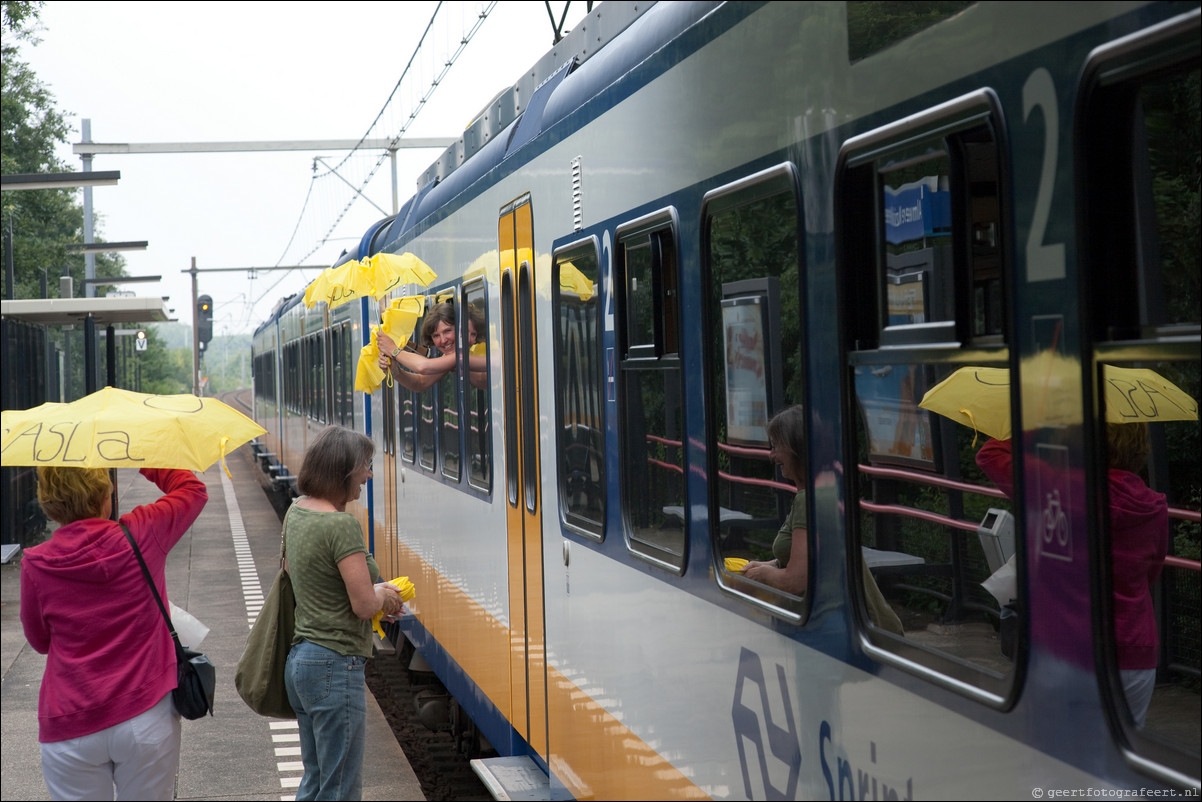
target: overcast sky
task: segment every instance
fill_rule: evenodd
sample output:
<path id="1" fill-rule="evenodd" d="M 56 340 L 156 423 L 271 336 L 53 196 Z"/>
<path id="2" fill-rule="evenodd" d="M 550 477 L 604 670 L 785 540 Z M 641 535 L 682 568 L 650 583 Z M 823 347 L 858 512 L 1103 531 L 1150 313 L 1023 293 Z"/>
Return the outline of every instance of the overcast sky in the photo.
<path id="1" fill-rule="evenodd" d="M 438 3 L 429 2 L 70 2 L 51 0 L 42 7 L 40 44 L 22 46 L 21 56 L 51 90 L 73 129 L 60 155 L 71 170 L 83 169 L 71 146 L 81 140 L 81 120 L 90 119 L 93 143 L 356 140 L 367 133 L 395 89 Z M 124 285 L 139 295 L 167 295 L 179 321 L 191 325 L 191 259 L 203 269 L 301 264 L 328 265 L 373 223 L 392 211 L 391 166 L 385 159 L 365 192 L 384 212 L 360 200 L 329 231 L 345 208 L 346 185 L 329 175 L 310 192 L 316 156 L 332 167 L 347 154 L 339 151 L 266 153 L 98 155 L 91 169 L 121 171 L 119 185 L 93 189 L 98 239 L 114 242 L 148 240 L 147 251 L 123 253 L 130 276 L 162 275 L 162 282 Z M 393 137 L 407 124 L 406 137 L 457 137 L 479 111 L 552 47 L 552 26 L 542 0 L 499 1 L 418 116 L 407 121 L 431 80 L 488 3 L 446 3 L 423 51 L 373 137 Z M 214 297 L 214 334 L 253 332 L 282 296 L 301 290 L 319 271 L 303 273 L 261 272 L 253 281 L 243 272 L 199 273 L 199 292 Z M 397 170 L 401 204 L 414 193 L 417 176 L 439 157 L 441 150 L 402 151 Z M 366 175 L 379 152 L 343 166 L 338 175 Z M 572 2 L 567 27 L 584 17 L 585 2 Z M 558 18 L 566 3 L 556 0 L 551 5 Z M 310 211 L 299 228 L 308 195 Z"/>

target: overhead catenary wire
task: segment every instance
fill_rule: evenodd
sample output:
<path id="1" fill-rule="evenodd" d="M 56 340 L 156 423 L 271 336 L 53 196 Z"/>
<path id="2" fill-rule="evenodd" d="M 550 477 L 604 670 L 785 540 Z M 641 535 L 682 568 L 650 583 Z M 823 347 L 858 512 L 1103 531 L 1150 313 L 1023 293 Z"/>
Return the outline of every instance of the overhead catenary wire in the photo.
<path id="1" fill-rule="evenodd" d="M 461 16 L 459 30 L 441 52 L 429 60 L 438 66 L 424 86 L 419 72 L 423 57 L 436 47 L 436 24 L 444 26 L 449 39 L 454 24 L 444 12 L 447 4 L 439 2 L 389 96 L 360 139 L 361 145 L 350 152 L 335 165 L 318 174 L 314 161 L 314 174 L 292 234 L 275 265 L 304 264 L 313 254 L 336 239 L 335 233 L 347 214 L 359 200 L 389 154 L 388 150 L 372 155 L 373 163 L 361 172 L 361 177 L 343 175 L 352 170 L 356 162 L 363 163 L 367 154 L 362 144 L 370 139 L 380 139 L 379 130 L 388 126 L 388 136 L 394 145 L 403 137 L 496 7 L 497 2 L 482 3 L 465 21 Z M 249 324 L 256 306 L 271 295 L 281 283 L 291 277 L 291 271 L 284 271 L 267 289 L 253 298 L 248 294 L 243 325 Z M 289 256 L 299 241 L 323 219 L 334 221 L 297 258 Z M 416 100 L 406 108 L 401 108 L 407 86 L 411 96 L 418 85 L 423 85 Z M 404 117 L 402 124 L 389 126 L 387 120 Z M 332 177 L 338 178 L 338 182 L 327 181 Z"/>

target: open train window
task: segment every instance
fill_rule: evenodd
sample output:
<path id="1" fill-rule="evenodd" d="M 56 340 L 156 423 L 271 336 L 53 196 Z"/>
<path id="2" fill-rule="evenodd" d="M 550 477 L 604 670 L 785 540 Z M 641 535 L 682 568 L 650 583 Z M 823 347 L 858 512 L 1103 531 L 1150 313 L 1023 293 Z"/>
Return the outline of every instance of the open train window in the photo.
<path id="1" fill-rule="evenodd" d="M 460 363 L 463 367 L 464 411 L 466 416 L 464 436 L 467 475 L 470 486 L 486 493 L 491 490 L 492 466 L 491 443 L 491 390 L 489 368 L 489 325 L 487 312 L 486 281 L 481 277 L 463 282 L 463 313 L 460 320 Z"/>
<path id="2" fill-rule="evenodd" d="M 1136 767 L 1181 788 L 1197 788 L 1202 741 L 1199 710 L 1200 581 L 1202 482 L 1197 404 L 1202 394 L 1199 240 L 1200 234 L 1199 15 L 1198 10 L 1094 53 L 1086 71 L 1081 96 L 1077 146 L 1084 157 L 1076 183 L 1086 215 L 1079 246 L 1084 256 L 1081 280 L 1092 323 L 1090 337 L 1096 380 L 1091 509 L 1100 523 L 1094 586 L 1101 659 L 1112 725 Z"/>
<path id="3" fill-rule="evenodd" d="M 555 371 L 559 497 L 565 525 L 582 534 L 601 540 L 605 520 L 606 472 L 603 413 L 604 393 L 601 339 L 600 273 L 596 240 L 592 238 L 556 252 L 552 270 L 553 316 L 555 323 Z"/>
<path id="4" fill-rule="evenodd" d="M 657 214 L 620 227 L 617 233 L 615 291 L 619 360 L 621 489 L 628 548 L 637 555 L 676 572 L 682 571 L 686 560 L 687 520 L 684 492 L 684 434 L 682 376 L 679 352 L 679 285 L 675 218 L 671 212 Z"/>
<path id="5" fill-rule="evenodd" d="M 703 209 L 703 251 L 705 255 L 709 378 L 709 396 L 710 520 L 719 522 L 710 534 L 718 564 L 716 574 L 722 587 L 798 622 L 804 619 L 813 554 L 812 499 L 806 496 L 815 486 L 807 475 L 812 460 L 808 444 L 802 347 L 800 263 L 802 226 L 794 167 L 786 163 L 707 194 Z M 726 567 L 726 559 L 769 563 L 757 581 Z M 769 421 L 789 408 L 776 439 L 769 435 Z M 777 463 L 788 459 L 799 473 L 778 470 Z"/>
<path id="6" fill-rule="evenodd" d="M 853 607 L 868 653 L 1001 707 L 1009 703 L 1015 675 L 1018 581 L 1014 576 L 1015 503 L 977 467 L 977 452 L 989 438 L 979 428 L 919 406 L 928 390 L 958 371 L 1008 368 L 1006 193 L 1000 113 L 991 91 L 979 91 L 847 141 L 842 151 L 837 182 L 837 220 L 845 394 L 848 400 L 844 463 L 847 480 L 848 569 Z M 1001 438 L 1009 438 L 1008 389 L 1002 389 L 1001 427 L 987 429 Z"/>

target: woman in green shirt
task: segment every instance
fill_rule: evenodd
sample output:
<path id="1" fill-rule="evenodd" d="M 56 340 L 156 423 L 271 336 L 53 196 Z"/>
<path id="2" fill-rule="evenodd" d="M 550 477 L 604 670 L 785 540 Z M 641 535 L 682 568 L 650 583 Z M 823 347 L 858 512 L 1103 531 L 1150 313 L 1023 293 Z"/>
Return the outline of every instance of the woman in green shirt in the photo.
<path id="1" fill-rule="evenodd" d="M 805 487 L 807 482 L 805 466 L 805 415 L 803 406 L 797 405 L 784 410 L 772 418 L 767 425 L 771 459 L 780 465 L 782 476 L 793 483 L 797 490 L 790 510 L 773 543 L 774 561 L 750 561 L 742 570 L 745 576 L 789 593 L 800 596 L 807 592 L 809 564 Z M 866 564 L 861 560 L 861 573 L 869 619 L 876 626 L 899 636 L 904 634 L 900 619 L 888 604 Z"/>
<path id="2" fill-rule="evenodd" d="M 401 612 L 401 600 L 395 587 L 381 582 L 376 562 L 366 550 L 359 520 L 345 511 L 346 505 L 359 498 L 362 486 L 371 476 L 372 440 L 341 426 L 329 426 L 318 435 L 307 450 L 297 478 L 301 496 L 289 510 L 284 523 L 286 561 L 296 599 L 295 636 L 286 667 L 286 688 L 299 725 L 304 776 L 295 796 L 296 800 L 358 800 L 362 794 L 362 768 L 366 728 L 365 662 L 372 656 L 371 620 L 378 611 L 388 616 Z"/>

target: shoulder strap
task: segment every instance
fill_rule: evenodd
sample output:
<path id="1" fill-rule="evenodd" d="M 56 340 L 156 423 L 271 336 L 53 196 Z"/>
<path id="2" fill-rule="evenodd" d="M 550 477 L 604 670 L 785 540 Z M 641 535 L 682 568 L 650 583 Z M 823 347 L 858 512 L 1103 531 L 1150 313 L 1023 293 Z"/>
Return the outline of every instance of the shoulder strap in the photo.
<path id="1" fill-rule="evenodd" d="M 156 602 L 163 616 L 177 649 L 183 647 L 155 585 L 138 547 L 128 528 L 124 523 L 119 523 L 126 538 L 129 542 L 138 561 L 144 576 L 154 596 Z"/>

